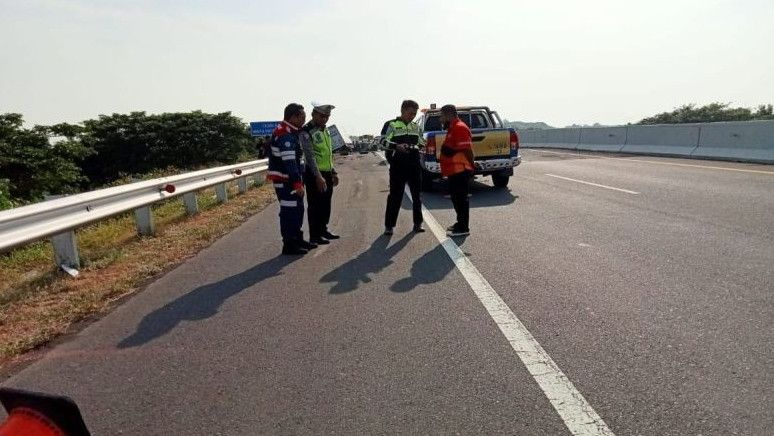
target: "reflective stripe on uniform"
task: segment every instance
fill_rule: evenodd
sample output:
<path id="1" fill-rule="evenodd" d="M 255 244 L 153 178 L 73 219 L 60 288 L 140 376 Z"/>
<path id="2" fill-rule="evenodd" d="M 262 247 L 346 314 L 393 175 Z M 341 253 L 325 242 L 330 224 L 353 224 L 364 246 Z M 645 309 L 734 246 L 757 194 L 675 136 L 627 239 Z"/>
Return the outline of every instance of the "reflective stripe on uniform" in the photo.
<path id="1" fill-rule="evenodd" d="M 384 137 L 384 142 L 393 144 L 404 143 L 411 143 L 415 142 L 417 145 L 425 143 L 420 130 L 417 124 L 413 122 L 405 123 L 400 118 L 389 122 L 388 129 Z"/>
<path id="2" fill-rule="evenodd" d="M 298 206 L 297 201 L 285 200 L 280 200 L 280 206 L 283 207 L 290 207 L 294 208 Z"/>
<path id="3" fill-rule="evenodd" d="M 282 183 L 274 183 L 273 186 L 275 188 L 283 188 L 284 186 L 284 184 Z"/>

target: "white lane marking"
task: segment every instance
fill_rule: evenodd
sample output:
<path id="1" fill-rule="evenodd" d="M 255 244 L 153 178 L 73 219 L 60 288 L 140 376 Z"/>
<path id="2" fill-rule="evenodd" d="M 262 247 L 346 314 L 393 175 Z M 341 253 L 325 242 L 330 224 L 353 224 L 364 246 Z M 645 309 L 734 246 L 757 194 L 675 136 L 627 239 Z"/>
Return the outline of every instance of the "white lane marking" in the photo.
<path id="1" fill-rule="evenodd" d="M 445 231 L 429 211 L 423 205 L 423 217 L 429 228 L 456 266 L 520 359 L 537 383 L 572 434 L 578 436 L 615 436 L 607 425 L 517 317 L 454 241 L 446 236 Z M 410 197 L 410 193 L 406 189 L 405 194 Z M 383 160 L 384 154 L 378 154 Z"/>
<path id="2" fill-rule="evenodd" d="M 611 157 L 588 154 L 561 152 L 549 151 L 534 149 L 526 149 L 524 150 L 534 151 L 542 153 L 564 155 L 570 155 L 574 156 L 581 155 L 597 158 L 612 160 L 617 160 L 655 164 L 706 169 L 730 171 L 774 175 L 774 171 L 757 170 L 725 167 L 710 166 L 694 164 L 687 164 L 671 162 L 657 161 L 638 159 L 623 157 Z"/>
<path id="3" fill-rule="evenodd" d="M 535 380 L 573 435 L 593 436 L 614 434 L 583 396 L 496 292 L 454 241 L 448 238 L 442 227 L 424 206 L 423 211 L 425 221 L 489 314 Z"/>
<path id="4" fill-rule="evenodd" d="M 556 178 L 575 182 L 593 186 L 608 189 L 622 192 L 634 195 L 638 195 L 640 193 L 633 191 L 609 186 L 595 183 L 566 177 L 550 174 L 544 174 L 547 176 Z"/>
<path id="5" fill-rule="evenodd" d="M 323 244 L 318 246 L 317 248 L 312 251 L 314 251 L 313 258 L 316 258 L 323 254 L 326 251 L 329 244 Z"/>

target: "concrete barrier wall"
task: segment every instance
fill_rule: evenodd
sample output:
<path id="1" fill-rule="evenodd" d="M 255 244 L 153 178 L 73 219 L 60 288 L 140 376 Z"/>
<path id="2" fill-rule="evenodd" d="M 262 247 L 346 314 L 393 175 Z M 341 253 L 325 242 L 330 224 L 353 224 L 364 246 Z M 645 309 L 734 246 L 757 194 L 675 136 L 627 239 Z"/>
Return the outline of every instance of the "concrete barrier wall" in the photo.
<path id="1" fill-rule="evenodd" d="M 521 145 L 525 147 L 542 147 L 655 155 L 688 157 L 774 164 L 774 120 L 761 121 L 707 123 L 697 124 L 656 125 L 638 125 L 598 128 L 570 128 L 526 131 L 520 132 Z"/>
<path id="2" fill-rule="evenodd" d="M 580 141 L 577 148 L 578 150 L 599 151 L 611 151 L 618 152 L 623 148 L 626 142 L 627 132 L 627 127 L 611 127 L 609 128 L 582 128 L 580 134 Z"/>
<path id="3" fill-rule="evenodd" d="M 580 139 L 580 128 L 564 128 L 562 129 L 526 130 L 519 132 L 520 143 L 523 147 L 530 148 L 549 148 L 572 149 L 576 149 Z"/>
<path id="4" fill-rule="evenodd" d="M 698 147 L 692 152 L 691 157 L 708 158 L 716 158 L 732 160 L 740 160 L 753 162 L 774 163 L 774 120 L 770 121 L 764 121 L 713 123 L 702 125 Z"/>
<path id="5" fill-rule="evenodd" d="M 698 145 L 700 133 L 700 125 L 659 125 L 637 126 L 628 126 L 627 141 L 621 151 L 629 153 L 667 155 L 688 157 Z"/>
<path id="6" fill-rule="evenodd" d="M 539 142 L 535 139 L 539 138 L 537 134 L 540 130 L 523 130 L 518 132 L 520 143 L 524 144 L 525 143 L 529 143 L 533 144 Z"/>
<path id="7" fill-rule="evenodd" d="M 568 149 L 576 149 L 580 141 L 581 133 L 581 128 L 565 128 L 563 129 L 556 129 L 546 130 L 546 147 Z"/>
<path id="8" fill-rule="evenodd" d="M 532 147 L 545 147 L 545 139 L 547 135 L 547 130 L 525 130 L 519 132 L 519 136 L 520 144 L 528 144 Z"/>
<path id="9" fill-rule="evenodd" d="M 543 144 L 539 146 L 541 147 L 548 147 L 547 143 L 548 131 L 544 130 L 540 131 L 537 135 L 537 139 L 536 144 Z"/>

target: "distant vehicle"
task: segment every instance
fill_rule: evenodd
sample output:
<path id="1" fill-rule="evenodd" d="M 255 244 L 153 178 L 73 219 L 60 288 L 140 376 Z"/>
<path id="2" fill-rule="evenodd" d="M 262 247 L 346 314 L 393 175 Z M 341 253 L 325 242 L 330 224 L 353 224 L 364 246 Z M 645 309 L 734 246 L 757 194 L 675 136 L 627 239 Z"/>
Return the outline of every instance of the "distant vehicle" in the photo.
<path id="1" fill-rule="evenodd" d="M 473 152 L 475 156 L 475 176 L 491 176 L 495 188 L 503 188 L 507 186 L 509 179 L 514 173 L 514 168 L 522 162 L 519 153 L 519 137 L 514 129 L 504 127 L 499 115 L 485 106 L 466 106 L 457 108 L 460 119 L 471 128 L 473 143 Z M 440 150 L 446 135 L 440 121 L 440 110 L 433 105 L 430 109 L 425 109 L 417 123 L 421 130 L 426 141 L 425 149 L 420 151 L 421 162 L 423 169 L 423 189 L 428 190 L 432 189 L 432 182 L 441 177 L 439 158 Z"/>

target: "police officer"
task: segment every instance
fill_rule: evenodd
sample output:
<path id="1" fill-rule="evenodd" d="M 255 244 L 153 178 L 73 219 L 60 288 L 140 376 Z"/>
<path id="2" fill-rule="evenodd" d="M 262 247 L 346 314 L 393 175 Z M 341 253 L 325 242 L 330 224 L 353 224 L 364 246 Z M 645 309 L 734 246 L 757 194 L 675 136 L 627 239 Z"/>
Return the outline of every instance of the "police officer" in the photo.
<path id="1" fill-rule="evenodd" d="M 302 153 L 298 136 L 299 130 L 304 124 L 306 117 L 303 107 L 299 104 L 291 103 L 284 109 L 284 119 L 281 124 L 277 126 L 272 135 L 269 150 L 269 166 L 266 179 L 273 182 L 277 197 L 280 203 L 280 228 L 283 241 L 283 248 L 282 253 L 286 255 L 301 255 L 318 246 L 304 240 L 301 228 L 303 223 L 304 209 L 303 197 L 305 193 L 301 177 L 301 157 Z"/>
<path id="2" fill-rule="evenodd" d="M 385 123 L 382 130 L 382 144 L 386 149 L 386 157 L 390 165 L 389 173 L 390 185 L 385 214 L 385 235 L 392 235 L 395 226 L 402 201 L 405 185 L 408 184 L 412 196 L 414 232 L 425 232 L 422 226 L 423 221 L 420 190 L 422 173 L 419 154 L 420 147 L 424 146 L 424 140 L 417 125 L 413 121 L 417 114 L 419 106 L 414 100 L 406 100 L 402 102 L 400 116 Z"/>
<path id="3" fill-rule="evenodd" d="M 341 237 L 330 232 L 327 227 L 330 220 L 333 189 L 339 182 L 338 176 L 333 165 L 332 139 L 326 127 L 334 105 L 313 103 L 312 120 L 304 126 L 300 134 L 301 143 L 304 153 L 305 166 L 304 179 L 307 195 L 310 242 L 318 245 L 329 244 L 329 240 L 337 240 Z"/>

